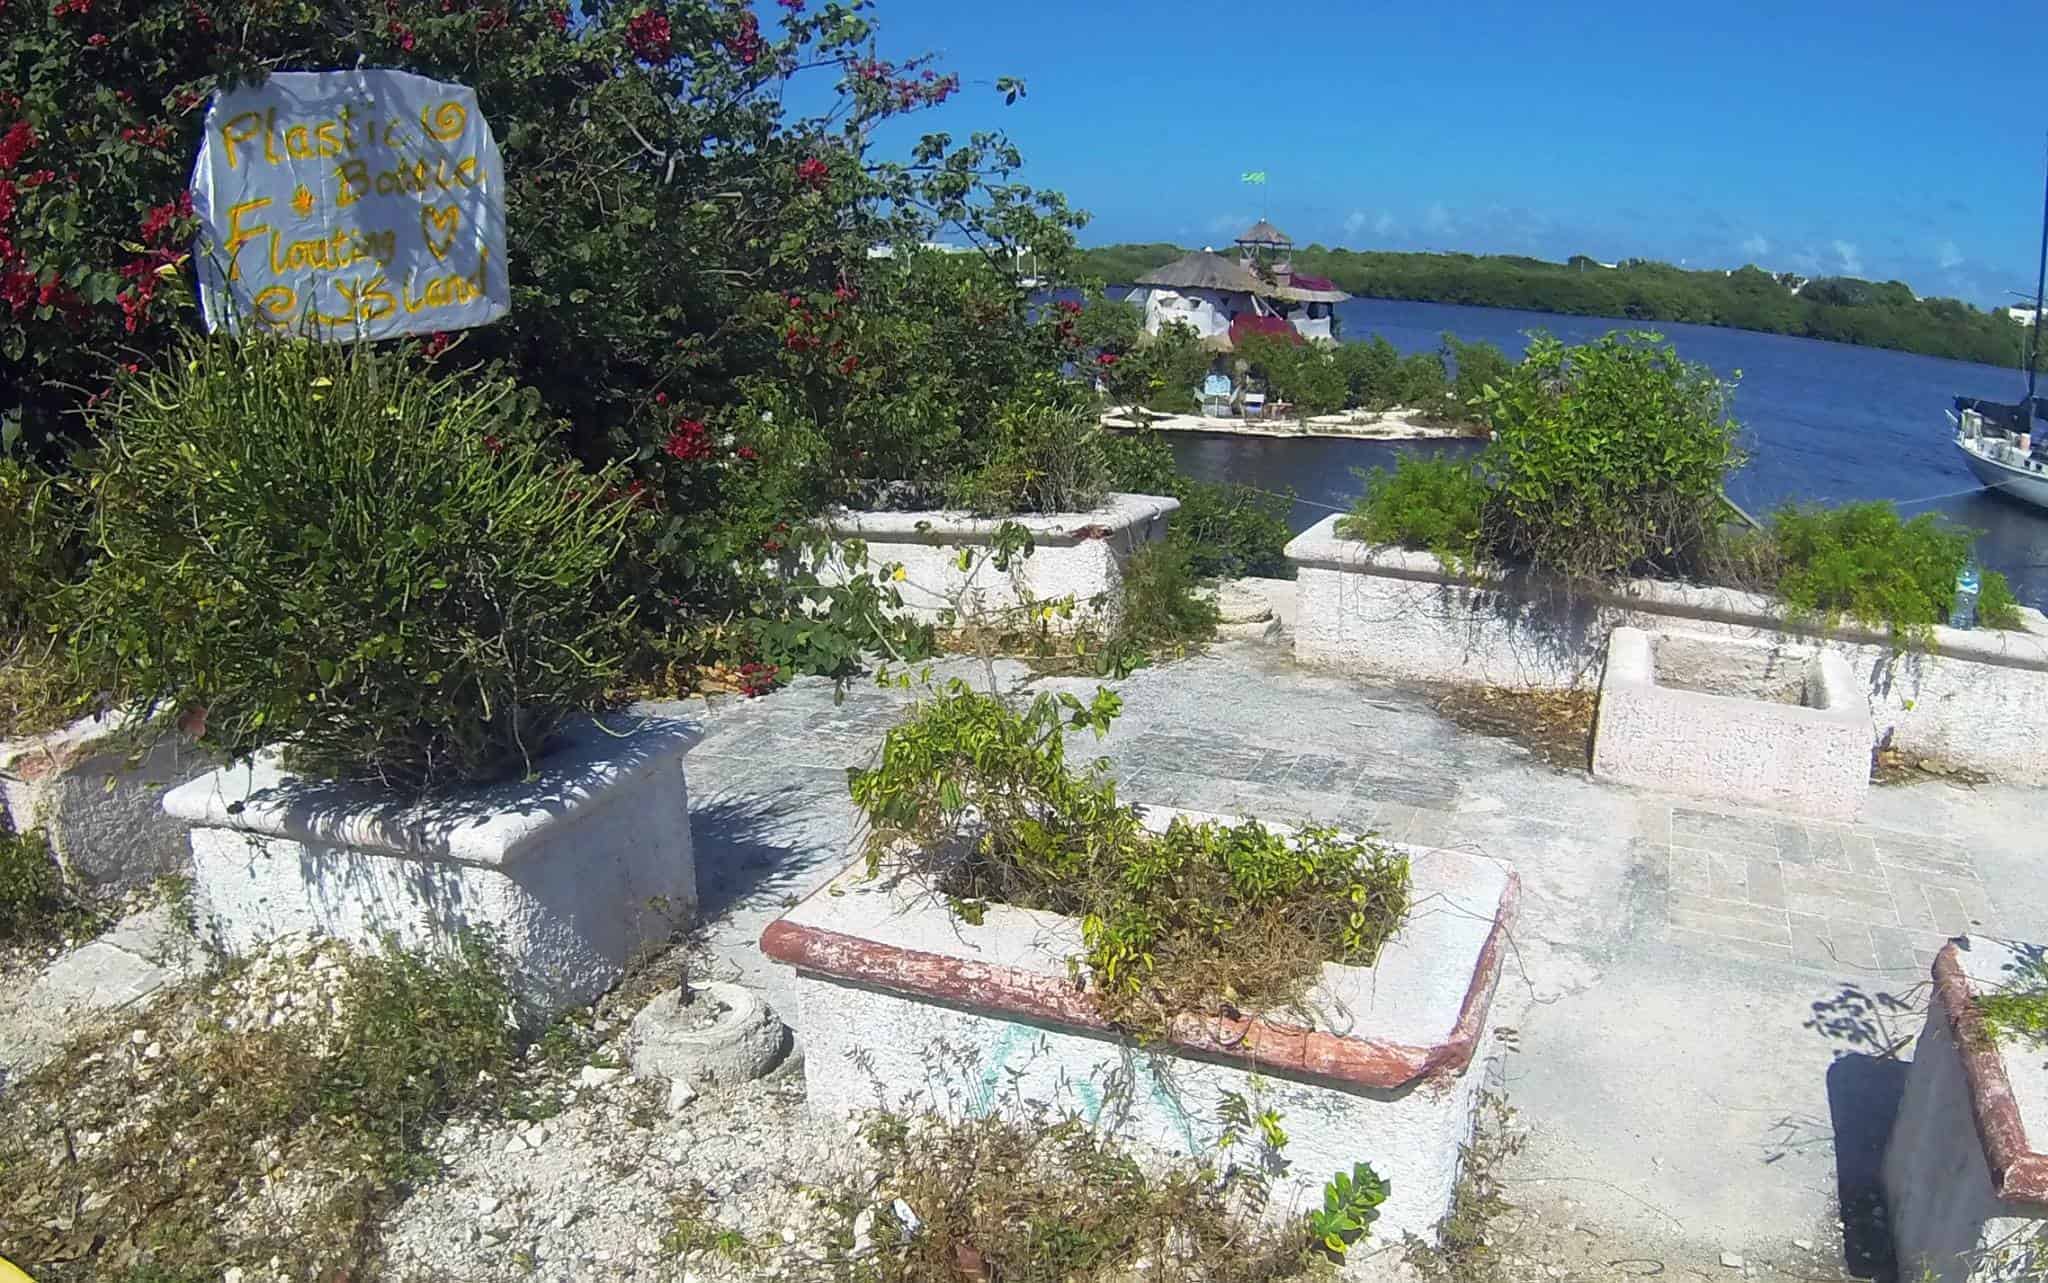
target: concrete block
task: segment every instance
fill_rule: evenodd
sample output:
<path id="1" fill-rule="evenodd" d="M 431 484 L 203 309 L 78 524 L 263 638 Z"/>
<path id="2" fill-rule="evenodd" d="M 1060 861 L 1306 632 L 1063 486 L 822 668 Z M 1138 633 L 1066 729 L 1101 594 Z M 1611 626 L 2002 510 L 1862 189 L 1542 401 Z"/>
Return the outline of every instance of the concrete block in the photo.
<path id="1" fill-rule="evenodd" d="M 18 833 L 40 828 L 67 874 L 83 886 L 114 893 L 138 890 L 165 875 L 184 871 L 188 858 L 185 823 L 161 809 L 164 792 L 218 766 L 220 761 L 168 727 L 151 727 L 124 713 L 87 717 L 51 734 L 0 742 L 0 795 L 11 823 Z"/>
<path id="2" fill-rule="evenodd" d="M 1457 577 L 1426 553 L 1338 538 L 1333 515 L 1290 541 L 1287 554 L 1298 570 L 1294 645 L 1298 660 L 1386 678 L 1538 690 L 1591 689 L 1599 683 L 1610 633 L 1618 627 L 1684 632 L 1758 642 L 1786 654 L 1821 650 L 1841 657 L 1870 703 L 1875 734 L 1903 750 L 1935 757 L 2000 778 L 2027 782 L 2038 744 L 2048 740 L 2048 624 L 2029 611 L 2026 631 L 1935 629 L 1929 650 L 1902 651 L 1883 630 L 1846 622 L 1827 630 L 1772 597 L 1730 589 L 1652 580 L 1630 580 L 1589 591 L 1526 573 Z"/>
<path id="3" fill-rule="evenodd" d="M 1719 637 L 1618 627 L 1611 631 L 1598 708 L 1592 762 L 1594 776 L 1665 792 L 1840 821 L 1857 819 L 1867 795 L 1874 734 L 1867 700 L 1842 656 Z M 1784 907 L 1784 888 L 1778 885 L 1774 902 L 1753 892 L 1750 898 Z"/>
<path id="4" fill-rule="evenodd" d="M 1082 611 L 1112 609 L 1120 602 L 1124 566 L 1139 546 L 1164 537 L 1178 499 L 1112 493 L 1094 512 L 982 517 L 956 511 L 840 512 L 824 522 L 834 540 L 862 540 L 868 549 L 866 566 L 851 566 L 835 551 L 815 568 L 822 583 L 843 583 L 894 562 L 904 566 L 905 578 L 897 584 L 907 615 L 933 623 L 958 603 L 964 614 L 999 612 L 1026 602 L 1056 602 L 1070 597 Z M 966 572 L 958 564 L 962 548 L 986 549 L 998 528 L 1013 521 L 1032 533 L 1034 552 L 1029 558 L 1015 558 L 1006 572 L 982 557 Z"/>
<path id="5" fill-rule="evenodd" d="M 694 985 L 690 1004 L 679 1004 L 680 988 L 663 991 L 637 1013 L 630 1025 L 631 1062 L 636 1073 L 661 1076 L 672 1083 L 695 1084 L 701 1081 L 730 1087 L 759 1077 L 773 1067 L 783 1054 L 786 1029 L 762 998 L 745 988 L 725 981 Z"/>
<path id="6" fill-rule="evenodd" d="M 1081 952 L 1080 923 L 1058 915 L 993 904 L 978 927 L 956 920 L 942 900 L 905 879 L 867 881 L 858 862 L 768 927 L 762 950 L 796 969 L 794 1026 L 803 1049 L 810 1109 L 835 1117 L 877 1107 L 1030 1118 L 1041 1110 L 1075 1114 L 1146 1148 L 1173 1155 L 1214 1155 L 1222 1093 L 1234 1092 L 1282 1112 L 1291 1168 L 1275 1184 L 1271 1215 L 1292 1218 L 1317 1201 L 1329 1176 L 1363 1159 L 1393 1183 L 1375 1237 L 1432 1236 L 1449 1205 L 1481 1078 L 1482 1039 L 1518 896 L 1518 880 L 1499 864 L 1450 850 L 1410 848 L 1415 910 L 1373 968 L 1326 965 L 1301 1009 L 1230 1018 L 1187 1013 L 1142 1047 L 1117 1034 L 1069 972 L 1069 959 Z M 1161 830 L 1181 811 L 1147 807 L 1147 825 Z"/>
<path id="7" fill-rule="evenodd" d="M 537 763 L 535 776 L 427 801 L 405 801 L 373 787 L 288 777 L 273 760 L 221 769 L 171 792 L 163 805 L 190 824 L 196 897 L 203 933 L 231 954 L 281 936 L 319 933 L 371 948 L 388 932 L 409 948 L 445 947 L 463 928 L 490 928 L 508 954 L 521 994 L 547 1012 L 590 1001 L 610 986 L 642 949 L 658 944 L 694 912 L 697 896 L 683 760 L 697 733 L 683 721 L 618 718 L 607 727 L 588 722 L 564 732 L 561 745 Z"/>
<path id="8" fill-rule="evenodd" d="M 1974 997 L 2011 985 L 2018 969 L 2041 956 L 2040 948 L 1966 936 L 1944 946 L 1934 961 L 1932 999 L 1884 1156 L 1882 1178 L 1900 1277 L 1947 1283 L 2000 1283 L 2041 1277 L 2048 1240 L 2048 1060 L 2039 1049 L 1995 1041 L 1988 1036 L 1974 1006 Z"/>

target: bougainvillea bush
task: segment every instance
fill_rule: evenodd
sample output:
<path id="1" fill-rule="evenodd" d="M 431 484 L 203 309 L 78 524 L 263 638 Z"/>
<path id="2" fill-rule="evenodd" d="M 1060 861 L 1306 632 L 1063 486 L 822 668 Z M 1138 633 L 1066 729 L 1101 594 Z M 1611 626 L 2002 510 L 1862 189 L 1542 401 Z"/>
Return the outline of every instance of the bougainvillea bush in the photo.
<path id="1" fill-rule="evenodd" d="M 891 157 L 870 142 L 891 119 L 945 106 L 961 83 L 923 58 L 886 55 L 867 5 L 783 0 L 757 7 L 718 0 L 438 0 L 3 0 L 0 19 L 0 420 L 10 443 L 54 457 L 91 436 L 87 410 L 129 366 L 146 370 L 195 323 L 186 258 L 195 228 L 185 187 L 212 89 L 271 71 L 385 65 L 474 86 L 501 148 L 507 176 L 512 315 L 496 325 L 424 343 L 419 359 L 491 368 L 538 392 L 546 413 L 573 426 L 568 448 L 585 468 L 630 468 L 648 518 L 630 556 L 647 617 L 676 649 L 716 636 L 744 662 L 752 630 L 714 623 L 779 610 L 760 568 L 820 505 L 899 483 L 936 490 L 974 458 L 1028 370 L 1045 368 L 1078 339 L 1029 311 L 1012 253 L 1028 246 L 1038 275 L 1061 278 L 1079 221 L 1060 197 L 1018 183 L 1019 155 L 1000 134 L 932 132 Z M 960 256 L 870 253 L 935 240 L 984 251 Z M 1015 100 L 1022 86 L 999 80 L 995 96 Z"/>

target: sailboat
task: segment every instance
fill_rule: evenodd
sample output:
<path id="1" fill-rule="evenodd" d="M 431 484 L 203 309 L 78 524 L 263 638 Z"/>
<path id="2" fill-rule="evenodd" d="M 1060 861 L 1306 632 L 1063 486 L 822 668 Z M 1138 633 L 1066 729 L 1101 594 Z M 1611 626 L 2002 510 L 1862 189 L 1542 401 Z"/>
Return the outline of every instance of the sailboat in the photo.
<path id="1" fill-rule="evenodd" d="M 1954 442 L 1970 470 L 1986 488 L 2048 511 L 2048 400 L 2036 395 L 2036 369 L 2043 314 L 2044 293 L 2048 293 L 2048 190 L 2044 190 L 2042 234 L 2035 303 L 2026 349 L 2026 397 L 2013 405 L 1981 398 L 1957 397 L 1950 417 L 1955 423 Z"/>

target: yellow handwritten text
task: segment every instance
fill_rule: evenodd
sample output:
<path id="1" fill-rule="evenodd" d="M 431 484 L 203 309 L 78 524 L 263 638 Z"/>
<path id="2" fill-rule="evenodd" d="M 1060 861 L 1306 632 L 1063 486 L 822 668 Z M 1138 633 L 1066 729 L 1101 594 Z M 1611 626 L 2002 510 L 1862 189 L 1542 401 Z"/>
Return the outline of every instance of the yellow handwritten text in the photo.
<path id="1" fill-rule="evenodd" d="M 229 232 L 224 245 L 229 258 L 228 280 L 240 280 L 242 271 L 241 252 L 246 244 L 267 240 L 267 256 L 272 275 L 308 272 L 338 271 L 368 259 L 387 269 L 397 257 L 397 234 L 393 229 L 371 230 L 344 228 L 317 237 L 288 239 L 272 224 L 246 222 L 246 218 L 273 203 L 269 198 L 259 198 L 229 206 Z"/>
<path id="2" fill-rule="evenodd" d="M 475 188 L 479 182 L 479 158 L 471 156 L 450 164 L 447 158 L 438 159 L 430 166 L 424 160 L 401 164 L 373 172 L 364 160 L 345 161 L 335 169 L 339 182 L 336 203 L 338 207 L 346 207 L 373 193 L 380 195 L 428 195 L 441 192 Z"/>
<path id="3" fill-rule="evenodd" d="M 260 148 L 262 162 L 273 165 L 289 160 L 326 159 L 357 155 L 363 148 L 379 146 L 395 151 L 409 142 L 408 122 L 402 119 L 365 116 L 343 106 L 330 116 L 290 123 L 280 129 L 277 108 L 240 113 L 220 123 L 219 134 L 228 168 L 234 170 Z M 432 138 L 449 142 L 467 126 L 467 111 L 458 103 L 450 101 L 421 111 L 422 122 Z M 439 133 L 452 119 L 460 122 L 452 135 Z"/>

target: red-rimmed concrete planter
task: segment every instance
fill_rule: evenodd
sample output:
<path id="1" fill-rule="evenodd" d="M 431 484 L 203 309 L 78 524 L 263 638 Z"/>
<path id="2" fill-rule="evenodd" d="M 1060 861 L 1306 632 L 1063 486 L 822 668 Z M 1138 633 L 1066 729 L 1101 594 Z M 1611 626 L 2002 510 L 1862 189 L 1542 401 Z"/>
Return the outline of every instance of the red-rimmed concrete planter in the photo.
<path id="1" fill-rule="evenodd" d="M 1600 692 L 1592 759 L 1593 775 L 1669 793 L 1748 804 L 1832 820 L 1853 820 L 1859 815 L 1869 788 L 1872 727 L 1868 700 L 1843 657 L 1831 652 L 1778 647 L 1728 638 L 1620 627 L 1612 631 Z"/>
<path id="2" fill-rule="evenodd" d="M 1849 625 L 1818 633 L 1777 599 L 1753 593 L 1652 580 L 1630 580 L 1596 592 L 1570 591 L 1533 575 L 1482 576 L 1477 582 L 1451 574 L 1430 554 L 1338 538 L 1333 515 L 1296 537 L 1286 549 L 1298 572 L 1294 642 L 1297 659 L 1390 679 L 1467 683 L 1536 690 L 1589 689 L 1598 684 L 1609 637 L 1616 627 L 1724 636 L 1793 650 L 1819 649 L 1841 655 L 1870 701 L 1876 739 L 2002 778 L 2021 778 L 2048 737 L 2048 618 L 2024 609 L 2027 631 L 1935 629 L 1931 651 L 1900 651 L 1882 631 Z"/>
<path id="3" fill-rule="evenodd" d="M 2037 1278 L 2048 1263 L 2048 1050 L 1989 1038 L 1973 999 L 2011 986 L 2039 947 L 1966 936 L 1950 943 L 1936 956 L 1928 1018 L 1918 1042 L 1884 1158 L 1882 1177 L 1900 1277 L 1920 1280 L 1923 1268 L 1939 1283 Z"/>
<path id="4" fill-rule="evenodd" d="M 1164 538 L 1178 499 L 1113 493 L 1090 512 L 981 517 L 957 511 L 839 512 L 826 519 L 825 527 L 836 540 L 859 540 L 866 544 L 867 565 L 851 569 L 836 552 L 816 567 L 821 582 L 838 583 L 894 562 L 904 567 L 904 579 L 896 584 L 906 615 L 934 623 L 949 609 L 965 615 L 1002 611 L 1029 602 L 1049 603 L 1069 599 L 1085 610 L 1120 600 L 1124 566 L 1140 545 Z M 1031 533 L 1033 555 L 1014 559 L 1008 570 L 999 570 L 987 556 L 976 556 L 966 571 L 959 564 L 962 549 L 987 550 L 1000 527 L 1013 522 Z"/>
<path id="5" fill-rule="evenodd" d="M 292 777 L 268 759 L 222 768 L 170 792 L 165 811 L 190 824 L 195 897 L 203 931 L 225 952 L 242 953 L 283 935 L 324 935 L 372 948 L 389 932 L 406 948 L 446 948 L 465 928 L 489 928 L 505 952 L 521 995 L 547 1012 L 588 1002 L 611 986 L 640 951 L 663 941 L 694 913 L 697 897 L 683 758 L 698 736 L 693 725 L 668 719 L 619 718 L 603 726 L 586 722 L 567 729 L 529 778 L 424 801 L 403 801 L 372 787 Z"/>
<path id="6" fill-rule="evenodd" d="M 1054 914 L 991 905 L 979 927 L 958 921 L 943 900 L 906 880 L 868 880 L 856 863 L 768 927 L 761 943 L 768 956 L 796 968 L 794 1028 L 803 1047 L 810 1108 L 834 1117 L 885 1106 L 1030 1116 L 1037 1106 L 1078 1115 L 1170 1155 L 1212 1154 L 1221 1125 L 1215 1110 L 1225 1091 L 1264 1101 L 1284 1114 L 1291 1168 L 1275 1185 L 1271 1214 L 1290 1217 L 1318 1202 L 1328 1177 L 1364 1159 L 1394 1185 L 1374 1235 L 1432 1235 L 1448 1208 L 1480 1081 L 1488 1014 L 1518 896 L 1518 879 L 1498 864 L 1454 851 L 1410 847 L 1414 910 L 1371 969 L 1327 964 L 1307 1003 L 1312 1024 L 1289 1012 L 1240 1019 L 1183 1014 L 1163 1037 L 1140 1047 L 1117 1035 L 1070 974 L 1069 959 L 1082 952 L 1079 922 Z M 1146 824 L 1162 830 L 1179 811 L 1148 807 Z"/>
<path id="7" fill-rule="evenodd" d="M 42 830 L 58 860 L 74 880 L 96 889 L 119 892 L 138 889 L 167 874 L 182 872 L 187 862 L 186 824 L 162 811 L 164 792 L 220 764 L 179 732 L 118 713 L 87 717 L 53 733 L 0 742 L 0 798 L 15 831 Z"/>

